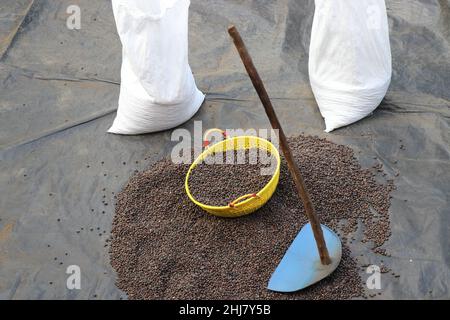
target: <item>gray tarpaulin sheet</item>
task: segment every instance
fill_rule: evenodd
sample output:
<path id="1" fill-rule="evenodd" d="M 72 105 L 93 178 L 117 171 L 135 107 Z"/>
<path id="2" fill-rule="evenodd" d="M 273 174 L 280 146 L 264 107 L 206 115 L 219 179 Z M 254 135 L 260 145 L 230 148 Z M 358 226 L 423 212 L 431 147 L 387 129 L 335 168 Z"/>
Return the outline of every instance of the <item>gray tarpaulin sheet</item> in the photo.
<path id="1" fill-rule="evenodd" d="M 113 192 L 117 193 L 136 169 L 141 170 L 156 160 L 169 154 L 173 144 L 170 140 L 171 131 L 130 137 L 106 134 L 116 111 L 120 80 L 121 46 L 115 29 L 110 0 L 0 0 L 0 299 L 116 299 L 127 296 L 115 287 L 115 274 L 110 265 L 105 241 L 109 234 L 114 212 Z M 323 136 L 333 141 L 352 146 L 364 166 L 371 166 L 376 156 L 382 162 L 389 178 L 396 176 L 391 209 L 392 236 L 385 246 L 392 257 L 380 258 L 356 243 L 352 248 L 355 255 L 364 252 L 368 264 L 380 264 L 382 258 L 401 278 L 383 273 L 381 294 L 376 298 L 450 298 L 450 156 L 449 135 L 450 113 L 450 0 L 387 0 L 393 58 L 393 81 L 385 100 L 373 115 L 353 125 L 328 134 L 323 133 L 324 126 L 308 82 L 308 47 L 314 7 L 313 0 L 192 0 L 190 15 L 190 63 L 200 89 L 207 94 L 206 102 L 194 118 L 182 126 L 192 130 L 194 120 L 202 120 L 204 128 L 268 128 L 268 121 L 226 31 L 229 24 L 236 24 L 245 40 L 271 96 L 280 119 L 289 134 L 304 133 Z M 81 290 L 69 290 L 66 286 L 66 267 L 77 264 L 81 271 Z M 81 30 L 69 30 L 66 25 L 67 7 L 74 4 L 81 8 Z"/>

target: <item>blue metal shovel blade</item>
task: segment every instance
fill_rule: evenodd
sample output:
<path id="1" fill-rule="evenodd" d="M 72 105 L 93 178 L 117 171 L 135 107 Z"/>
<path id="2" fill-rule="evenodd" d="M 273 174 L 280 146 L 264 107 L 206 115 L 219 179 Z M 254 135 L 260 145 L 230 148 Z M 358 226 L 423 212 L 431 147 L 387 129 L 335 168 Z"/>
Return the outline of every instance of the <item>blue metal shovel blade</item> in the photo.
<path id="1" fill-rule="evenodd" d="M 340 239 L 332 230 L 325 226 L 321 225 L 324 237 L 330 257 L 333 262 L 329 265 L 322 265 L 312 230 L 311 226 L 308 222 L 300 231 L 288 249 L 275 271 L 272 275 L 268 285 L 269 290 L 280 292 L 294 292 L 305 288 L 321 280 L 333 272 L 337 267 L 341 259 L 342 251 L 342 247 Z"/>

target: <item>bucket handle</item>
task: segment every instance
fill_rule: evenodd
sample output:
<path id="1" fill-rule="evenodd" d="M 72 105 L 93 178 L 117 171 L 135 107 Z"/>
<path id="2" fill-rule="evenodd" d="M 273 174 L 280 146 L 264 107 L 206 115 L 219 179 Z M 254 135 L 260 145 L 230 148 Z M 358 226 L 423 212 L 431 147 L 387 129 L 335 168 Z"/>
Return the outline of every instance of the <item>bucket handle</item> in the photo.
<path id="1" fill-rule="evenodd" d="M 213 128 L 206 131 L 203 137 L 203 147 L 205 148 L 209 147 L 210 141 L 208 140 L 208 136 L 213 132 L 220 132 L 225 140 L 227 138 L 227 134 L 226 131 L 222 130 L 218 128 Z"/>
<path id="2" fill-rule="evenodd" d="M 242 196 L 229 203 L 229 207 L 232 208 L 236 207 L 234 206 L 246 199 L 251 198 L 260 198 L 260 196 L 255 193 L 251 193 Z"/>

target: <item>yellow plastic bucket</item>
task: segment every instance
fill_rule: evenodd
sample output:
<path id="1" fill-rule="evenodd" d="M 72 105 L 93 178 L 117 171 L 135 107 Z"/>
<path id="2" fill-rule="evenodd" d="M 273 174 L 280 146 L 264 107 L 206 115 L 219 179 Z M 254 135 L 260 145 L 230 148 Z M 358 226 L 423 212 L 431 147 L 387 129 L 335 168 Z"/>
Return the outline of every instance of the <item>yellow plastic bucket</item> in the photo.
<path id="1" fill-rule="evenodd" d="M 197 158 L 190 167 L 187 173 L 185 181 L 185 189 L 190 200 L 207 212 L 214 215 L 222 217 L 238 217 L 252 213 L 264 205 L 271 197 L 275 191 L 279 181 L 280 169 L 280 156 L 278 151 L 274 145 L 267 140 L 254 136 L 239 136 L 223 140 L 213 145 L 208 148 L 201 154 Z M 191 173 L 195 167 L 211 154 L 223 152 L 230 150 L 250 149 L 255 148 L 266 150 L 276 158 L 277 164 L 275 171 L 270 181 L 257 194 L 249 194 L 243 195 L 236 199 L 226 206 L 212 206 L 204 204 L 196 200 L 192 195 L 189 189 L 189 178 Z"/>

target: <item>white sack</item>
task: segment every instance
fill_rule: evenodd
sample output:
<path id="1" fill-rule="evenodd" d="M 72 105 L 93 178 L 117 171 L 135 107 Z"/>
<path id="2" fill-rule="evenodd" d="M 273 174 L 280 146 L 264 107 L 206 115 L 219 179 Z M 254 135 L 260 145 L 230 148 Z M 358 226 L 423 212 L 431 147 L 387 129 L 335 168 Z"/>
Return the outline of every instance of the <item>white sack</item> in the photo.
<path id="1" fill-rule="evenodd" d="M 384 97 L 390 84 L 392 70 L 388 23 L 386 9 L 384 0 L 315 0 L 316 6 L 312 30 L 309 57 L 309 75 L 312 88 L 321 113 L 325 120 L 326 133 L 357 121 L 372 113 L 378 106 Z"/>
<path id="2" fill-rule="evenodd" d="M 197 88 L 188 61 L 188 22 L 189 0 L 113 0 L 112 4 L 117 28 L 123 47 L 122 58 L 121 83 L 119 103 L 116 119 L 108 132 L 122 134 L 138 134 L 169 129 L 179 125 L 192 117 L 197 112 L 205 97 Z"/>

